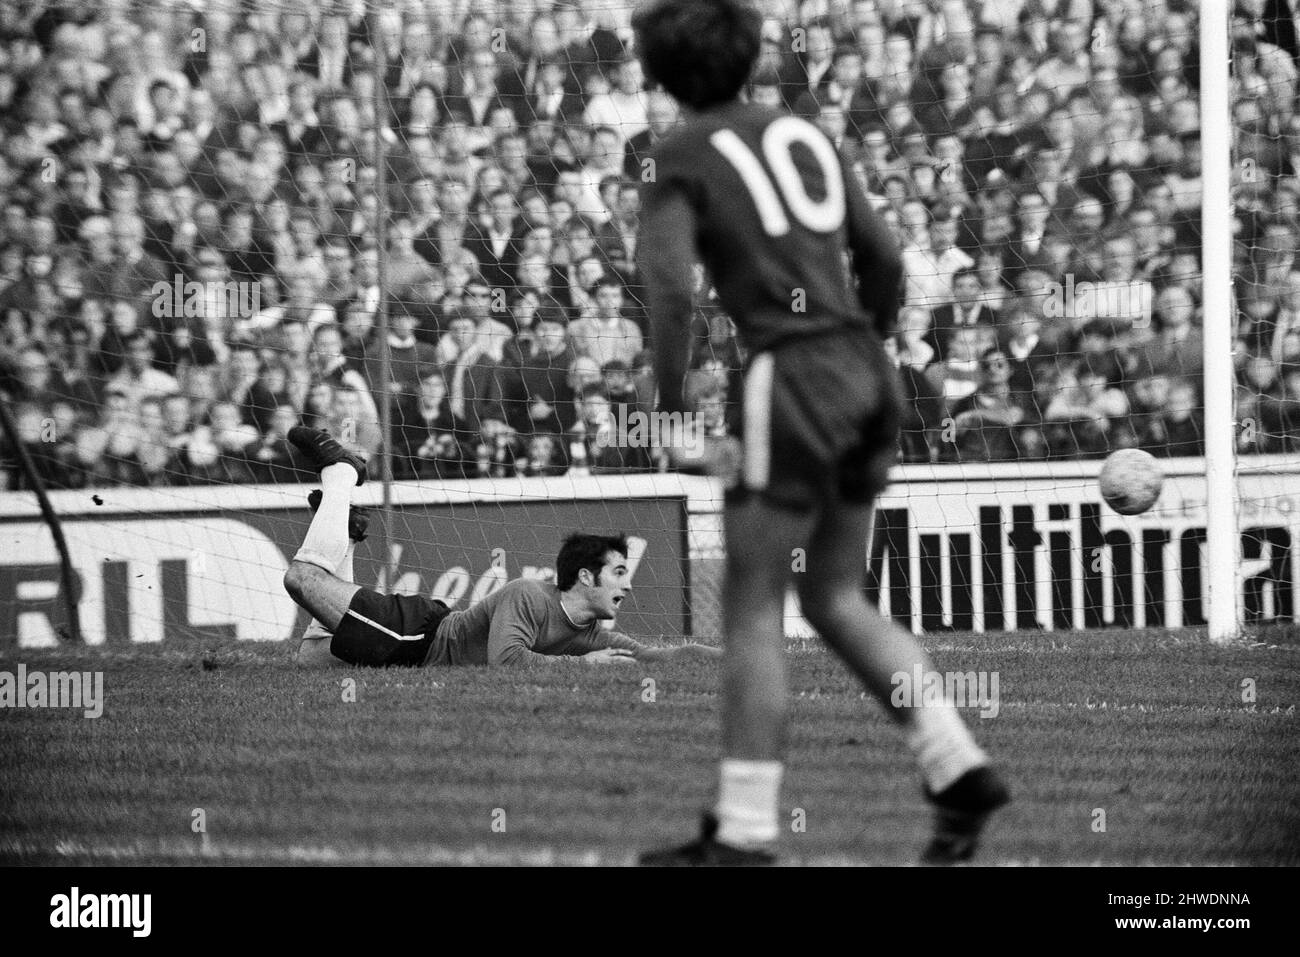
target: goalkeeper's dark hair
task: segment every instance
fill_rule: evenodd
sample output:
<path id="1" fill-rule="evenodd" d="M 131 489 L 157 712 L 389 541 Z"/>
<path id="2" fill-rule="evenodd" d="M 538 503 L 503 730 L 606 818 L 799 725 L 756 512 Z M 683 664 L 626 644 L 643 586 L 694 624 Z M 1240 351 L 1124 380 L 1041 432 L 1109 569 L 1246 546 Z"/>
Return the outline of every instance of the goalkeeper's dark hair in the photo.
<path id="1" fill-rule="evenodd" d="M 615 552 L 627 559 L 628 545 L 626 537 L 622 534 L 607 536 L 579 533 L 572 533 L 565 539 L 556 560 L 556 583 L 560 591 L 569 591 L 577 582 L 581 569 L 591 570 L 598 584 L 600 574 L 609 552 Z"/>
<path id="2" fill-rule="evenodd" d="M 660 85 L 677 100 L 692 109 L 700 110 L 735 99 L 748 79 L 761 48 L 762 16 L 745 0 L 652 0 L 634 14 L 632 24 L 635 34 L 637 51 L 649 80 Z"/>

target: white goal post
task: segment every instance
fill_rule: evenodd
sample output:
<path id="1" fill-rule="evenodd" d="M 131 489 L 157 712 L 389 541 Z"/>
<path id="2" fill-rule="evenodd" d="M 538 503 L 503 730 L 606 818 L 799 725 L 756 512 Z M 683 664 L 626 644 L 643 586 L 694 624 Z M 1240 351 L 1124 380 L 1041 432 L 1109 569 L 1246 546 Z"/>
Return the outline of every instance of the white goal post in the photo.
<path id="1" fill-rule="evenodd" d="M 1229 0 L 1203 0 L 1200 12 L 1200 100 L 1202 115 L 1202 200 L 1205 450 L 1207 521 L 1208 636 L 1213 643 L 1227 643 L 1239 637 L 1242 619 L 1238 584 L 1240 547 L 1236 513 L 1235 464 L 1234 364 L 1235 316 L 1232 292 L 1231 137 L 1229 70 Z"/>

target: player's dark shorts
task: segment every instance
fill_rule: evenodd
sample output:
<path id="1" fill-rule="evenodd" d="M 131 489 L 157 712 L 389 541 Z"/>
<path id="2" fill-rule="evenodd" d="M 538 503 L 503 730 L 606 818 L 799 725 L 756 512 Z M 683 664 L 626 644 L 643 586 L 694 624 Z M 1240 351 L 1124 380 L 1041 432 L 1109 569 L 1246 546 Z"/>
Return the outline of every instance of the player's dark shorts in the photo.
<path id="1" fill-rule="evenodd" d="M 752 357 L 745 372 L 740 419 L 742 446 L 740 470 L 727 495 L 732 502 L 756 492 L 775 504 L 801 509 L 836 500 L 868 504 L 887 487 L 889 469 L 897 460 L 902 401 L 895 369 L 876 334 L 838 333 L 794 340 Z"/>
<path id="2" fill-rule="evenodd" d="M 349 664 L 365 666 L 418 666 L 423 665 L 435 640 L 438 626 L 450 612 L 450 608 L 442 602 L 418 596 L 400 595 L 384 595 L 371 589 L 363 588 L 357 592 L 331 640 L 330 651 L 333 656 Z"/>

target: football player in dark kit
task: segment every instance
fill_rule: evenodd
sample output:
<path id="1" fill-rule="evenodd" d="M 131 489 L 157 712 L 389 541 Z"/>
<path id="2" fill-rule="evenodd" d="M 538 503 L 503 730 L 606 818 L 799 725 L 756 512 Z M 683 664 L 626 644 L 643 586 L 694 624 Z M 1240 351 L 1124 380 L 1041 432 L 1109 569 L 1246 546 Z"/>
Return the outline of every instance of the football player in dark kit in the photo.
<path id="1" fill-rule="evenodd" d="M 728 480 L 725 511 L 727 562 L 724 590 L 723 747 L 717 803 L 695 842 L 641 857 L 649 865 L 738 865 L 774 862 L 787 697 L 782 619 L 786 587 L 795 578 L 804 614 L 824 640 L 904 728 L 936 816 L 936 830 L 922 860 L 940 864 L 969 860 L 988 816 L 1010 796 L 950 701 L 908 708 L 891 705 L 894 676 L 933 668 L 914 635 L 881 615 L 864 597 L 864 557 L 873 507 L 896 457 L 900 414 L 895 374 L 881 342 L 894 331 L 903 271 L 896 245 L 826 136 L 803 119 L 739 99 L 760 48 L 761 16 L 741 0 L 650 0 L 634 15 L 635 46 L 650 82 L 661 86 L 683 106 L 685 122 L 657 145 L 642 191 L 641 265 L 647 288 L 662 412 L 685 412 L 682 385 L 688 360 L 693 264 L 702 260 L 749 356 L 743 379 L 739 466 Z M 797 548 L 806 555 L 806 570 L 792 572 Z"/>

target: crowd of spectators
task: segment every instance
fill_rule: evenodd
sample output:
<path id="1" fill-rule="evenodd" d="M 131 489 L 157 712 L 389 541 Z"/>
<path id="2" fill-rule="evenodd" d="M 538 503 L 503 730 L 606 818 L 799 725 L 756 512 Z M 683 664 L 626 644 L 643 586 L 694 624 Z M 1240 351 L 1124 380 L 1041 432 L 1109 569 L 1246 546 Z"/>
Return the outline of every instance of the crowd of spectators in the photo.
<path id="1" fill-rule="evenodd" d="M 655 388 L 638 266 L 639 186 L 653 145 L 679 121 L 672 101 L 645 88 L 627 25 L 631 4 L 574 0 L 452 0 L 387 4 L 373 17 L 361 2 L 208 0 L 0 0 L 0 386 L 23 444 L 49 487 L 307 481 L 285 434 L 297 422 L 323 426 L 369 456 L 388 448 L 398 480 L 655 470 L 666 462 L 625 434 L 629 410 L 652 411 Z M 907 274 L 898 331 L 887 342 L 908 402 L 900 455 L 907 462 L 1072 458 L 1136 446 L 1164 456 L 1202 453 L 1201 181 L 1196 3 L 1176 0 L 766 0 L 763 52 L 746 95 L 809 118 L 829 135 L 898 239 Z M 1295 32 L 1283 5 L 1243 0 L 1233 15 L 1234 236 L 1206 239 L 1232 245 L 1236 274 L 1239 451 L 1264 453 L 1300 450 L 1300 149 Z M 733 423 L 744 353 L 700 270 L 688 394 L 704 430 L 724 436 Z M 11 445 L 0 452 L 7 488 L 26 482 Z M 377 337 L 386 313 L 390 359 L 386 382 Z"/>

